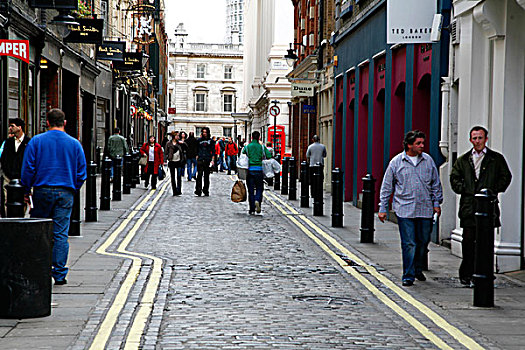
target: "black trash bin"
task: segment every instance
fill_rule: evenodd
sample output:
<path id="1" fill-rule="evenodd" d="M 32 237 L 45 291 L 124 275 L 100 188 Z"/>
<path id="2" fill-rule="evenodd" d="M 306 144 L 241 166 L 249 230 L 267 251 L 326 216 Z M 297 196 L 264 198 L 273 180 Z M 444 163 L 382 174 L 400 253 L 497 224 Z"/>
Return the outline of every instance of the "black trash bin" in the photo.
<path id="1" fill-rule="evenodd" d="M 52 287 L 51 272 L 53 236 L 53 223 L 51 219 L 24 218 L 9 218 L 0 220 L 0 318 L 28 318 L 48 316 L 51 314 L 51 291 Z"/>

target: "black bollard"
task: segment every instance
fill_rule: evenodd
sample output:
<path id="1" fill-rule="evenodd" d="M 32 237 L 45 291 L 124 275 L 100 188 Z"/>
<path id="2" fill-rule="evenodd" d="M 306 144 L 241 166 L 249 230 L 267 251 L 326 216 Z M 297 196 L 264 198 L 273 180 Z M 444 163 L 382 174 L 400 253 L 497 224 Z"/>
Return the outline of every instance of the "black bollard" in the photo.
<path id="1" fill-rule="evenodd" d="M 130 194 L 131 192 L 131 187 L 132 177 L 131 179 L 132 173 L 131 175 L 132 167 L 132 158 L 131 154 L 127 153 L 124 156 L 123 178 L 123 194 Z"/>
<path id="2" fill-rule="evenodd" d="M 25 215 L 25 203 L 24 199 L 25 189 L 21 184 L 19 179 L 12 179 L 6 187 L 7 194 L 6 197 L 6 213 L 7 217 L 12 218 L 23 218 Z"/>
<path id="3" fill-rule="evenodd" d="M 112 191 L 113 197 L 111 198 L 115 201 L 121 201 L 122 199 L 122 159 L 121 157 L 117 155 L 115 159 L 114 173 L 113 180 L 113 186 Z"/>
<path id="4" fill-rule="evenodd" d="M 290 174 L 289 178 L 288 199 L 291 200 L 296 200 L 297 198 L 297 173 L 296 164 L 296 160 L 293 156 L 289 158 L 288 162 L 289 174 Z"/>
<path id="5" fill-rule="evenodd" d="M 375 191 L 374 184 L 376 180 L 373 178 L 371 174 L 367 174 L 366 176 L 362 178 L 363 184 L 363 188 L 361 220 L 361 229 L 360 227 L 361 234 L 360 243 L 373 243 L 374 237 L 374 195 Z"/>
<path id="6" fill-rule="evenodd" d="M 132 177 L 131 188 L 136 188 L 136 185 L 140 184 L 140 167 L 138 163 L 140 158 L 140 152 L 136 150 L 132 152 L 132 172 L 131 170 Z"/>
<path id="7" fill-rule="evenodd" d="M 473 295 L 475 307 L 494 307 L 494 246 L 495 208 L 497 197 L 488 189 L 482 189 L 475 197 L 477 209 L 475 213 L 476 227 L 475 260 L 474 274 L 473 276 L 474 288 Z"/>
<path id="8" fill-rule="evenodd" d="M 97 146 L 96 149 L 95 154 L 96 172 L 98 174 L 102 173 L 101 172 L 101 150 L 102 150 L 100 146 Z"/>
<path id="9" fill-rule="evenodd" d="M 5 209 L 5 205 L 4 204 L 6 201 L 4 197 L 4 190 L 3 192 L 4 184 L 4 180 L 3 176 L 0 176 L 0 217 L 2 217 L 2 218 L 6 217 Z"/>
<path id="10" fill-rule="evenodd" d="M 70 218 L 70 225 L 68 233 L 69 234 L 67 235 L 71 237 L 76 236 L 76 237 L 81 236 L 81 221 L 80 217 L 81 207 L 80 202 L 81 200 L 80 195 L 80 191 L 76 191 L 74 197 L 74 201 L 72 210 Z"/>
<path id="11" fill-rule="evenodd" d="M 343 175 L 345 173 L 338 168 L 335 168 L 332 172 L 332 227 L 343 227 Z"/>
<path id="12" fill-rule="evenodd" d="M 110 210 L 110 200 L 111 202 L 110 193 L 110 178 L 111 160 L 106 157 L 102 163 L 102 176 L 101 189 L 100 206 L 100 210 Z"/>
<path id="13" fill-rule="evenodd" d="M 284 195 L 288 195 L 288 181 L 289 161 L 289 157 L 285 157 L 283 158 L 282 167 L 282 175 L 281 194 Z"/>
<path id="14" fill-rule="evenodd" d="M 312 191 L 314 200 L 313 203 L 313 216 L 323 216 L 323 198 L 322 181 L 322 177 L 321 170 L 322 172 L 322 167 L 320 163 L 316 163 L 315 165 L 311 167 L 312 175 L 312 187 L 313 187 Z"/>
<path id="15" fill-rule="evenodd" d="M 310 200 L 309 192 L 308 171 L 308 165 L 306 161 L 302 161 L 300 165 L 300 173 L 301 193 L 300 200 L 301 204 L 300 206 L 304 208 L 308 208 L 309 206 L 309 198 Z"/>
<path id="16" fill-rule="evenodd" d="M 280 172 L 276 172 L 274 176 L 274 191 L 279 191 L 280 189 L 281 176 Z M 279 153 L 276 157 L 276 159 L 280 164 L 280 155 Z"/>
<path id="17" fill-rule="evenodd" d="M 86 193 L 85 222 L 95 222 L 98 220 L 97 215 L 97 211 L 98 209 L 96 205 L 97 200 L 96 197 L 96 192 L 97 170 L 97 163 L 91 162 L 88 166 L 88 175 L 86 183 Z"/>

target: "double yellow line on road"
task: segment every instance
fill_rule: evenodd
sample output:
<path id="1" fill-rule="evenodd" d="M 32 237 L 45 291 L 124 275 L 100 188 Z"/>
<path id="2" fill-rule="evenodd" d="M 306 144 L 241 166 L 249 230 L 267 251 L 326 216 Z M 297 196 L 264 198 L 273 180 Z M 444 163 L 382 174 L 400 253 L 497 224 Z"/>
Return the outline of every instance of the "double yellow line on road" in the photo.
<path id="1" fill-rule="evenodd" d="M 153 209 L 162 196 L 168 185 L 167 180 L 158 191 L 151 190 L 145 197 L 131 212 L 101 246 L 96 251 L 98 254 L 122 258 L 131 259 L 132 264 L 111 306 L 97 332 L 89 349 L 94 350 L 104 349 L 121 312 L 124 307 L 135 282 L 139 275 L 144 258 L 153 260 L 152 269 L 144 292 L 126 339 L 124 348 L 130 350 L 139 348 L 142 335 L 146 326 L 147 320 L 152 311 L 156 294 L 159 286 L 162 275 L 162 259 L 150 255 L 127 251 L 127 247 L 147 218 L 152 213 Z M 156 195 L 147 208 L 126 235 L 117 248 L 117 253 L 107 251 L 109 248 L 151 198 L 155 193 Z"/>
<path id="2" fill-rule="evenodd" d="M 401 317 L 421 334 L 430 341 L 437 347 L 441 349 L 453 349 L 447 343 L 396 303 L 380 290 L 353 267 L 348 265 L 339 255 L 318 237 L 321 237 L 337 250 L 362 267 L 366 269 L 368 273 L 401 298 L 423 314 L 426 318 L 445 331 L 460 343 L 468 349 L 474 349 L 479 350 L 484 348 L 466 335 L 424 304 L 405 291 L 385 276 L 379 273 L 376 269 L 365 262 L 346 248 L 331 235 L 289 205 L 276 195 L 270 192 L 265 192 L 265 196 L 270 203 L 275 207 L 313 241 L 320 247 L 348 273 L 358 281 L 383 303 Z M 303 222 L 310 227 L 303 226 Z"/>

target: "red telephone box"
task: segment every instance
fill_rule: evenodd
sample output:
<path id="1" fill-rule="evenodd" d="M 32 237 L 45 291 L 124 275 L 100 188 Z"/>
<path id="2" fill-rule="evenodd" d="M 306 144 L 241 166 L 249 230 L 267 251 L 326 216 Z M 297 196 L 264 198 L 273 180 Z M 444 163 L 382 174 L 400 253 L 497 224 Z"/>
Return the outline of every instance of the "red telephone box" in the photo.
<path id="1" fill-rule="evenodd" d="M 280 154 L 282 160 L 283 156 L 284 158 L 285 148 L 285 141 L 286 139 L 285 130 L 284 126 L 278 125 L 276 127 L 272 126 L 268 127 L 268 139 L 267 141 L 272 143 L 272 147 L 274 147 L 275 154 Z"/>

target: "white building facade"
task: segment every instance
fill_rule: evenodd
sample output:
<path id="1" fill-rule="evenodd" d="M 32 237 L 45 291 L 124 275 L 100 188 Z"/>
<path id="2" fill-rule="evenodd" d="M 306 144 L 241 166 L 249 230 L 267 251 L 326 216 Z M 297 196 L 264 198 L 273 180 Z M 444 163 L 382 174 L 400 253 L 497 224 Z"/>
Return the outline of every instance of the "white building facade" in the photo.
<path id="1" fill-rule="evenodd" d="M 499 196 L 502 226 L 496 231 L 495 244 L 495 271 L 500 272 L 512 271 L 524 268 L 524 237 L 525 197 L 523 157 L 525 146 L 525 0 L 454 0 L 453 5 L 454 16 L 451 31 L 451 48 L 449 76 L 443 85 L 442 141 L 440 145 L 447 160 L 441 171 L 445 189 L 445 203 L 450 203 L 442 220 L 442 229 L 451 233 L 452 252 L 457 255 L 461 255 L 462 232 L 457 218 L 458 196 L 451 192 L 448 182 L 452 161 L 472 148 L 469 142 L 469 130 L 473 125 L 484 125 L 489 131 L 488 147 L 502 153 L 505 157 L 513 175 L 512 183 L 505 193 Z M 448 232 L 441 232 L 445 237 Z M 447 221 L 445 217 L 454 218 Z"/>
<path id="2" fill-rule="evenodd" d="M 226 29 L 225 42 L 228 44 L 243 44 L 244 40 L 244 0 L 226 0 Z"/>
<path id="3" fill-rule="evenodd" d="M 242 112 L 248 113 L 250 131 L 261 131 L 263 141 L 268 141 L 268 127 L 276 124 L 284 127 L 286 134 L 286 149 L 290 148 L 290 129 L 289 103 L 291 99 L 291 85 L 286 76 L 291 70 L 284 58 L 290 43 L 293 42 L 294 14 L 292 1 L 272 0 L 245 0 L 245 24 L 244 85 L 243 90 L 245 103 L 242 108 Z M 276 119 L 269 114 L 269 108 L 274 105 L 273 100 L 279 106 L 280 112 Z"/>
<path id="4" fill-rule="evenodd" d="M 243 75 L 243 45 L 221 44 L 185 43 L 183 32 L 178 30 L 175 42 L 170 42 L 168 68 L 169 66 L 168 98 L 170 111 L 175 113 L 167 114 L 170 122 L 169 130 L 183 130 L 187 132 L 193 131 L 198 136 L 203 126 L 209 126 L 212 136 L 235 136 L 236 126 L 231 114 L 236 112 L 243 103 L 242 85 Z"/>

